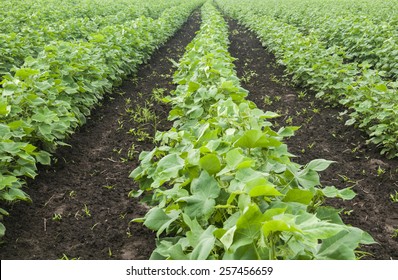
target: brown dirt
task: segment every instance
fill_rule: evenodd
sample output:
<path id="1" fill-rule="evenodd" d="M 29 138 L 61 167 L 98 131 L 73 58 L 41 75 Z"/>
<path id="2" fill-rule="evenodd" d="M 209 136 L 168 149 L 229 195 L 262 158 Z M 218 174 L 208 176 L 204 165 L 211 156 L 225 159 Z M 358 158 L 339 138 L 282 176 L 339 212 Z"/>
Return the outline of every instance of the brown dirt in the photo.
<path id="1" fill-rule="evenodd" d="M 278 65 L 275 57 L 264 48 L 254 34 L 241 26 L 235 21 L 229 19 L 231 45 L 229 50 L 232 56 L 236 58 L 235 65 L 243 87 L 249 90 L 249 99 L 256 103 L 259 108 L 280 113 L 281 117 L 276 119 L 275 126 L 295 125 L 302 127 L 287 142 L 290 152 L 296 155 L 295 161 L 301 164 L 305 164 L 314 159 L 320 158 L 337 161 L 321 174 L 321 179 L 324 186 L 333 185 L 340 188 L 352 186 L 357 195 L 352 201 L 331 200 L 327 202 L 337 208 L 342 209 L 342 217 L 345 222 L 369 232 L 378 243 L 360 249 L 366 252 L 366 259 L 398 259 L 398 237 L 392 237 L 394 229 L 398 229 L 398 203 L 393 203 L 389 196 L 398 190 L 398 160 L 388 160 L 379 154 L 379 150 L 375 146 L 366 145 L 367 136 L 355 128 L 344 125 L 345 119 L 340 114 L 345 108 L 332 108 L 322 101 L 315 98 L 313 93 L 309 92 L 305 96 L 301 97 L 300 93 L 306 90 L 292 85 L 288 76 L 284 75 L 284 67 Z"/>
<path id="2" fill-rule="evenodd" d="M 162 47 L 154 53 L 150 61 L 140 68 L 136 77 L 124 83 L 117 92 L 106 98 L 101 106 L 93 112 L 87 124 L 74 134 L 68 142 L 72 146 L 60 148 L 55 155 L 56 163 L 49 168 L 41 168 L 39 176 L 29 184 L 27 191 L 33 200 L 33 204 L 17 203 L 10 210 L 11 216 L 5 219 L 6 235 L 0 248 L 0 259 L 58 259 L 64 257 L 86 259 L 148 259 L 155 246 L 155 235 L 139 223 L 130 223 L 131 219 L 143 216 L 148 210 L 136 200 L 128 197 L 128 192 L 137 187 L 132 179 L 128 179 L 129 173 L 138 165 L 138 154 L 143 150 L 150 150 L 154 144 L 148 136 L 153 136 L 155 127 L 160 130 L 167 130 L 171 126 L 167 119 L 169 109 L 153 99 L 153 90 L 166 93 L 176 88 L 172 83 L 172 74 L 175 70 L 169 58 L 178 61 L 184 52 L 186 46 L 193 38 L 200 25 L 200 14 L 197 10 L 182 28 Z M 140 110 L 141 120 L 133 117 Z M 54 214 L 60 214 L 57 219 Z"/>

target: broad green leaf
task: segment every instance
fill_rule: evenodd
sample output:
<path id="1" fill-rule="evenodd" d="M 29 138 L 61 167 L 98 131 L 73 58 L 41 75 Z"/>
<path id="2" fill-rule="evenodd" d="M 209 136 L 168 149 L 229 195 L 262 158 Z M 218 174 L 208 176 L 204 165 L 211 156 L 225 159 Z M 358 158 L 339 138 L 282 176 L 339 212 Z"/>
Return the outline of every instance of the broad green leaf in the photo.
<path id="1" fill-rule="evenodd" d="M 360 243 L 366 244 L 370 244 L 374 243 L 374 239 L 370 237 L 370 235 L 357 228 L 348 228 L 342 231 L 330 238 L 323 240 L 321 245 L 316 255 L 316 259 L 337 260 L 352 260 L 356 259 L 354 250 L 357 248 Z"/>
<path id="2" fill-rule="evenodd" d="M 205 170 L 210 174 L 214 174 L 221 170 L 221 163 L 218 156 L 214 154 L 207 154 L 200 159 L 199 164 L 200 162 L 200 167 Z"/>
<path id="3" fill-rule="evenodd" d="M 289 137 L 294 136 L 294 132 L 298 130 L 301 127 L 297 126 L 287 126 L 289 127 L 284 127 L 279 130 L 278 133 L 281 136 L 285 137 Z"/>
<path id="4" fill-rule="evenodd" d="M 211 225 L 201 234 L 199 238 L 199 242 L 197 244 L 194 248 L 190 257 L 191 260 L 206 260 L 213 249 L 214 245 L 216 239 L 213 233 L 216 228 L 212 225 Z"/>
<path id="5" fill-rule="evenodd" d="M 314 187 L 320 185 L 320 181 L 319 176 L 317 172 L 313 170 L 304 170 L 304 172 L 302 172 L 297 176 L 297 180 L 298 182 L 301 186 L 302 187 L 306 189 L 309 189 Z"/>
<path id="6" fill-rule="evenodd" d="M 257 178 L 255 179 L 250 181 L 246 183 L 246 190 L 249 194 L 251 197 L 264 196 L 281 196 L 282 194 L 277 190 L 276 189 L 274 185 L 264 178 Z"/>
<path id="7" fill-rule="evenodd" d="M 339 190 L 333 186 L 329 186 L 322 189 L 321 190 L 321 191 L 326 197 L 333 198 L 335 197 L 344 199 L 345 200 L 350 200 L 354 198 L 356 194 L 355 193 L 351 188 L 345 188 L 341 190 Z"/>
<path id="8" fill-rule="evenodd" d="M 303 213 L 297 217 L 296 221 L 297 225 L 305 236 L 308 238 L 316 240 L 319 239 L 325 239 L 333 236 L 342 230 L 343 230 L 344 226 L 338 224 L 332 223 L 318 219 L 315 215 L 307 213 Z"/>
<path id="9" fill-rule="evenodd" d="M 39 74 L 40 72 L 39 70 L 27 68 L 20 68 L 15 72 L 15 76 L 21 78 L 23 80 L 30 76 Z"/>
<path id="10" fill-rule="evenodd" d="M 199 177 L 192 180 L 191 187 L 192 196 L 183 197 L 176 201 L 185 201 L 187 204 L 184 211 L 190 218 L 196 217 L 200 219 L 206 219 L 213 213 L 215 204 L 215 198 L 217 198 L 220 192 L 220 188 L 217 181 L 205 171 L 202 171 Z"/>
<path id="11" fill-rule="evenodd" d="M 0 190 L 2 190 L 7 187 L 11 187 L 13 184 L 14 183 L 18 181 L 18 178 L 13 176 L 3 176 L 3 174 L 0 178 Z"/>
<path id="12" fill-rule="evenodd" d="M 158 163 L 154 173 L 152 176 L 155 180 L 154 184 L 153 182 L 154 187 L 161 185 L 165 182 L 169 181 L 170 179 L 175 178 L 178 176 L 179 172 L 184 166 L 184 160 L 176 154 L 169 154 L 161 159 Z"/>
<path id="13" fill-rule="evenodd" d="M 179 211 L 173 211 L 169 214 L 166 214 L 163 209 L 157 207 L 153 207 L 155 208 L 150 209 L 146 215 L 144 225 L 151 229 L 155 231 L 157 231 L 158 238 L 160 234 L 173 222 L 179 217 Z"/>
<path id="14" fill-rule="evenodd" d="M 323 171 L 328 168 L 330 164 L 334 163 L 336 161 L 332 161 L 321 159 L 316 159 L 307 164 L 306 168 L 311 170 L 318 171 Z"/>
<path id="15" fill-rule="evenodd" d="M 35 156 L 37 161 L 42 164 L 45 165 L 50 165 L 51 161 L 51 159 L 50 154 L 44 151 L 41 151 Z"/>
<path id="16" fill-rule="evenodd" d="M 236 234 L 246 237 L 252 240 L 259 236 L 261 226 L 265 218 L 257 205 L 251 202 L 245 209 L 237 221 L 236 226 Z"/>
<path id="17" fill-rule="evenodd" d="M 269 208 L 271 209 L 267 209 L 264 213 L 264 217 L 265 221 L 273 220 L 275 216 L 277 216 L 281 215 L 285 213 L 287 208 Z"/>
<path id="18" fill-rule="evenodd" d="M 247 148 L 266 147 L 277 147 L 281 145 L 281 142 L 259 130 L 248 130 L 244 132 L 244 133 L 234 144 L 234 146 L 239 147 Z"/>
<path id="19" fill-rule="evenodd" d="M 297 189 L 290 189 L 286 194 L 282 201 L 287 202 L 296 202 L 308 205 L 311 201 L 314 195 L 311 191 L 307 190 Z"/>
<path id="20" fill-rule="evenodd" d="M 6 116 L 10 113 L 11 109 L 11 105 L 9 105 L 6 103 L 5 102 L 3 103 L 0 102 L 0 115 Z"/>
<path id="21" fill-rule="evenodd" d="M 3 193 L 3 199 L 7 200 L 8 201 L 21 200 L 26 201 L 30 201 L 30 199 L 28 195 L 24 192 L 21 190 L 17 188 L 12 188 L 7 191 L 8 192 Z"/>
<path id="22" fill-rule="evenodd" d="M 267 260 L 269 255 L 268 248 L 264 247 L 259 247 L 257 244 L 251 243 L 238 247 L 235 251 L 226 252 L 223 257 L 223 260 Z"/>
<path id="23" fill-rule="evenodd" d="M 234 251 L 243 246 L 253 243 L 253 241 L 260 237 L 261 231 L 261 227 L 263 220 L 264 222 L 264 217 L 259 208 L 256 204 L 252 203 L 247 205 L 239 218 L 236 223 L 236 228 L 232 245 L 230 247 L 231 250 Z"/>
<path id="24" fill-rule="evenodd" d="M 236 226 L 235 226 L 226 231 L 224 235 L 220 238 L 220 240 L 224 246 L 227 251 L 233 243 L 234 234 L 236 229 Z"/>
<path id="25" fill-rule="evenodd" d="M 328 207 L 322 206 L 323 207 L 318 207 L 316 210 L 316 215 L 319 219 L 337 224 L 343 225 L 344 224 L 339 214 L 339 211 L 336 209 L 332 207 Z"/>
<path id="26" fill-rule="evenodd" d="M 200 84 L 196 83 L 197 82 L 190 81 L 188 85 L 188 92 L 194 92 L 200 88 Z"/>
<path id="27" fill-rule="evenodd" d="M 282 220 L 271 220 L 263 223 L 262 230 L 263 235 L 266 237 L 267 237 L 273 232 L 294 232 L 299 230 L 294 226 L 289 224 Z"/>

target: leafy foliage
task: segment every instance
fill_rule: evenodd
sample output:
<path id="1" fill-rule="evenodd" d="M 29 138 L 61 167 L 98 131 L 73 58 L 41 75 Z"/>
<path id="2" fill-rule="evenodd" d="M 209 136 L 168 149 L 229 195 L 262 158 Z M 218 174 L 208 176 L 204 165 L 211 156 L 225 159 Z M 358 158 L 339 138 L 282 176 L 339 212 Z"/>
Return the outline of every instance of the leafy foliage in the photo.
<path id="1" fill-rule="evenodd" d="M 33 178 L 37 175 L 37 163 L 50 165 L 50 153 L 59 145 L 65 145 L 64 140 L 78 126 L 84 124 L 91 110 L 115 84 L 119 84 L 126 75 L 134 74 L 139 64 L 145 62 L 153 51 L 166 41 L 183 23 L 194 9 L 201 4 L 201 0 L 188 2 L 177 0 L 175 1 L 155 1 L 161 8 L 144 5 L 144 10 L 151 7 L 159 17 L 155 19 L 141 15 L 132 20 L 125 14 L 107 14 L 106 7 L 114 6 L 114 1 L 105 2 L 97 12 L 104 12 L 101 24 L 92 29 L 81 29 L 83 40 L 66 40 L 61 32 L 55 40 L 37 42 L 43 45 L 43 49 L 36 54 L 22 51 L 25 60 L 22 65 L 12 62 L 13 68 L 7 64 L 3 65 L 7 70 L 0 83 L 0 200 L 8 203 L 20 200 L 30 201 L 29 196 L 22 190 L 26 177 Z M 59 16 L 57 23 L 61 24 L 67 18 L 61 13 L 71 7 L 75 20 L 92 14 L 98 8 L 95 2 L 87 1 L 76 9 L 74 1 L 67 2 L 67 6 L 59 5 L 59 1 L 46 1 L 35 1 L 34 7 L 38 9 L 37 14 L 33 14 L 32 18 L 42 23 L 36 27 L 32 26 L 33 33 L 50 31 L 41 28 L 46 20 L 52 21 L 53 17 Z M 2 52 L 7 56 L 14 57 L 6 45 L 1 45 Z M 61 7 L 54 12 L 46 6 L 47 2 Z M 52 15 L 42 19 L 35 16 L 48 13 Z M 0 218 L 8 213 L 0 207 Z M 4 227 L 0 223 L 0 238 L 4 233 Z M 25 39 L 35 41 L 35 35 Z M 130 10 L 133 14 L 141 10 L 138 6 L 136 11 Z M 86 13 L 86 4 L 92 8 Z M 64 31 L 71 36 L 72 29 Z M 6 21 L 18 20 L 6 17 Z M 21 36 L 27 36 L 22 29 Z M 124 0 L 116 6 L 124 5 Z M 20 10 L 16 7 L 15 14 Z M 114 12 L 119 10 L 110 8 Z"/>
<path id="2" fill-rule="evenodd" d="M 390 77 L 394 77 L 394 70 L 388 71 L 384 63 L 397 66 L 396 59 L 397 46 L 395 44 L 396 31 L 393 24 L 384 28 L 389 31 L 378 33 L 380 31 L 364 31 L 364 28 L 373 28 L 371 23 L 367 21 L 359 23 L 357 19 L 351 23 L 339 23 L 333 24 L 333 20 L 328 17 L 323 25 L 327 25 L 331 28 L 338 26 L 343 29 L 336 29 L 336 36 L 341 36 L 341 42 L 325 39 L 320 34 L 326 35 L 326 31 L 300 28 L 286 22 L 297 22 L 298 15 L 284 21 L 280 11 L 273 14 L 269 11 L 278 11 L 278 9 L 267 9 L 265 5 L 271 5 L 271 2 L 257 4 L 253 1 L 218 0 L 216 1 L 227 14 L 237 19 L 243 24 L 256 33 L 265 46 L 275 53 L 281 63 L 285 64 L 288 72 L 292 74 L 295 82 L 305 85 L 316 92 L 318 96 L 334 104 L 341 104 L 348 108 L 350 118 L 346 124 L 350 126 L 354 124 L 367 132 L 370 137 L 369 141 L 381 147 L 381 153 L 391 157 L 398 157 L 398 145 L 397 94 L 398 85 L 395 79 L 390 80 L 384 79 L 387 71 L 391 73 Z M 355 54 L 355 50 L 344 49 L 340 46 L 351 45 L 357 47 L 364 44 L 370 44 L 363 52 L 367 52 L 368 57 Z M 318 7 L 319 1 L 309 1 L 314 9 Z M 355 58 L 361 63 L 355 61 L 349 62 Z M 313 20 L 312 12 L 309 21 Z M 325 43 L 322 38 L 330 43 Z M 387 37 L 394 33 L 393 37 Z M 379 42 L 374 44 L 370 41 Z M 352 35 L 349 30 L 353 30 Z M 288 0 L 283 1 L 293 2 Z"/>
<path id="3" fill-rule="evenodd" d="M 140 183 L 140 191 L 131 191 L 131 196 L 143 196 L 143 200 L 154 207 L 142 218 L 134 219 L 157 232 L 157 247 L 152 255 L 151 259 L 355 259 L 354 251 L 360 243 L 368 244 L 374 240 L 362 230 L 345 225 L 340 218 L 338 210 L 320 205 L 326 197 L 352 198 L 354 194 L 351 189 L 339 190 L 333 187 L 322 188 L 318 172 L 325 170 L 332 162 L 321 159 L 314 160 L 303 166 L 293 162 L 283 139 L 292 136 L 297 127 L 286 127 L 274 132 L 268 119 L 279 116 L 274 113 L 261 111 L 251 102 L 245 99 L 248 92 L 241 87 L 233 67 L 233 59 L 228 52 L 228 28 L 220 13 L 208 1 L 202 8 L 202 25 L 199 33 L 189 45 L 174 75 L 174 82 L 179 86 L 167 100 L 173 106 L 168 118 L 175 121 L 170 131 L 158 132 L 156 136 L 157 146 L 151 151 L 141 152 L 140 165 L 129 175 Z"/>

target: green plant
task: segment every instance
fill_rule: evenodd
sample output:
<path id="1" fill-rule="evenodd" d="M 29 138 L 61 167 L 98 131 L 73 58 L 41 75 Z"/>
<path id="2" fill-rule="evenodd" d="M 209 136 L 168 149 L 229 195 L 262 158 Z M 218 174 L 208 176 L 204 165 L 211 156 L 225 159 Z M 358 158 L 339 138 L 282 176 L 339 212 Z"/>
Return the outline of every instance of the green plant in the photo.
<path id="1" fill-rule="evenodd" d="M 395 194 L 390 194 L 390 198 L 392 202 L 397 203 L 398 201 L 398 192 L 396 191 L 395 190 Z"/>
<path id="2" fill-rule="evenodd" d="M 266 95 L 264 95 L 263 101 L 265 105 L 272 105 L 273 102 L 270 96 Z"/>
<path id="3" fill-rule="evenodd" d="M 139 183 L 139 189 L 130 192 L 130 196 L 142 198 L 143 202 L 152 207 L 143 218 L 134 219 L 157 233 L 157 246 L 150 259 L 355 259 L 355 249 L 361 244 L 369 244 L 375 242 L 368 234 L 357 228 L 345 225 L 339 216 L 339 210 L 321 205 L 326 198 L 352 199 L 356 194 L 349 188 L 340 190 L 332 186 L 321 186 L 319 173 L 328 168 L 332 161 L 316 159 L 302 165 L 293 162 L 284 139 L 293 136 L 298 127 L 282 127 L 274 132 L 270 119 L 280 117 L 278 113 L 261 111 L 245 99 L 248 93 L 240 85 L 232 64 L 233 59 L 228 52 L 227 26 L 221 15 L 208 1 L 202 8 L 202 25 L 200 31 L 188 47 L 174 75 L 174 83 L 179 85 L 168 101 L 172 107 L 168 118 L 175 122 L 170 130 L 157 133 L 155 137 L 157 145 L 153 150 L 142 152 L 139 157 L 140 165 L 129 175 Z"/>
<path id="4" fill-rule="evenodd" d="M 258 75 L 257 73 L 251 70 L 247 71 L 245 70 L 241 78 L 240 78 L 243 82 L 247 84 L 248 83 L 250 82 L 253 77 L 257 77 Z"/>
<path id="5" fill-rule="evenodd" d="M 149 133 L 141 129 L 131 128 L 130 130 L 129 128 L 128 134 L 132 135 L 137 141 L 141 142 L 154 139 L 149 135 Z M 130 147 L 129 151 L 130 151 L 132 147 Z"/>
<path id="6" fill-rule="evenodd" d="M 160 103 L 164 103 L 164 95 L 167 90 L 166 88 L 157 88 L 153 89 L 152 93 L 152 97 L 155 101 Z"/>
<path id="7" fill-rule="evenodd" d="M 87 205 L 85 204 L 84 203 L 84 208 L 82 210 L 87 217 L 91 217 L 91 213 L 90 210 L 89 210 Z"/>
<path id="8" fill-rule="evenodd" d="M 377 172 L 377 176 L 381 176 L 381 175 L 385 174 L 386 170 L 382 168 L 380 167 L 382 166 L 378 166 Z"/>
<path id="9" fill-rule="evenodd" d="M 62 215 L 58 213 L 54 213 L 53 217 L 52 218 L 53 222 L 54 221 L 60 222 L 62 219 Z"/>
<path id="10" fill-rule="evenodd" d="M 69 192 L 69 197 L 72 198 L 76 197 L 77 193 L 76 191 L 72 190 Z"/>
<path id="11" fill-rule="evenodd" d="M 307 93 L 304 91 L 300 91 L 298 94 L 298 98 L 302 100 L 303 99 L 306 97 Z"/>

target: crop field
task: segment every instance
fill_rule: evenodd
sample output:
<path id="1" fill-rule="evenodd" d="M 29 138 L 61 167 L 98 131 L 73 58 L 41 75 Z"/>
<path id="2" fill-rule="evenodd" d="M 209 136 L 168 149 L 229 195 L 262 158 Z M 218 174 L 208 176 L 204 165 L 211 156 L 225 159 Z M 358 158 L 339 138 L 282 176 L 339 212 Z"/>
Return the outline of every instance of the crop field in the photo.
<path id="1" fill-rule="evenodd" d="M 398 259 L 398 8 L 397 0 L 101 0 L 0 0 L 0 259 L 46 259 L 269 260 Z"/>

